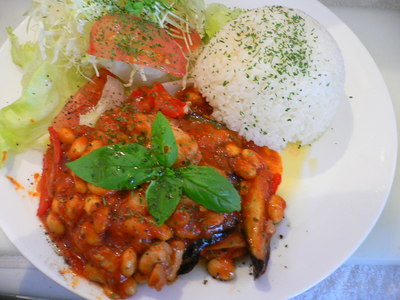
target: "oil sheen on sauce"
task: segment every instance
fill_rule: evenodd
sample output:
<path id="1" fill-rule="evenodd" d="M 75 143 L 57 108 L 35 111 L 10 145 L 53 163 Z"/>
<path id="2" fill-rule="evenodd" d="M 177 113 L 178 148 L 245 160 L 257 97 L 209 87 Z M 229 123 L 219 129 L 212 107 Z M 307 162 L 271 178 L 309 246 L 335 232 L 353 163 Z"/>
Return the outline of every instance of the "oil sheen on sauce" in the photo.
<path id="1" fill-rule="evenodd" d="M 317 160 L 309 158 L 311 147 L 309 146 L 299 146 L 299 144 L 290 143 L 280 154 L 282 159 L 283 165 L 283 177 L 282 182 L 279 188 L 279 193 L 284 196 L 288 200 L 293 199 L 296 194 L 302 179 L 302 174 L 306 166 L 310 168 L 311 171 L 315 170 L 317 166 Z"/>

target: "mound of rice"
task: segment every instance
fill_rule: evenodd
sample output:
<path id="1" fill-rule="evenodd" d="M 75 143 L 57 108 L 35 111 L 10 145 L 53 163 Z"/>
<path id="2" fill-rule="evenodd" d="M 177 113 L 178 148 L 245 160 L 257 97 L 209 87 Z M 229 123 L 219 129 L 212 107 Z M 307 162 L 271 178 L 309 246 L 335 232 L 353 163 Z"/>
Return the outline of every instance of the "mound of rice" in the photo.
<path id="1" fill-rule="evenodd" d="M 301 11 L 278 6 L 271 6 L 248 11 L 226 25 L 207 45 L 199 57 L 193 70 L 195 84 L 214 109 L 213 116 L 241 135 L 261 146 L 267 146 L 276 150 L 282 149 L 289 142 L 309 144 L 317 138 L 327 129 L 335 115 L 339 101 L 344 95 L 344 66 L 341 54 L 331 35 L 316 21 Z"/>

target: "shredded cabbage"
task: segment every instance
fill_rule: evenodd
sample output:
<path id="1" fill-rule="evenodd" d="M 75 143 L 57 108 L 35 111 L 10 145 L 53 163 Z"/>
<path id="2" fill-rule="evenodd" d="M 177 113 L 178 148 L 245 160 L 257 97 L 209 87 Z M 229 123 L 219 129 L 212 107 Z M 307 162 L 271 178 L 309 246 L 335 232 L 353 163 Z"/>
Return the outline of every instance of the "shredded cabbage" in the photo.
<path id="1" fill-rule="evenodd" d="M 199 33 L 203 32 L 204 15 L 203 12 L 205 8 L 204 0 L 126 0 L 125 6 L 124 8 L 126 12 L 129 12 L 149 21 L 156 23 L 162 28 L 166 28 L 168 31 L 168 25 L 172 25 L 187 33 L 189 32 L 189 27 L 196 29 Z"/>
<path id="2" fill-rule="evenodd" d="M 64 1 L 42 0 L 34 0 L 32 6 L 28 14 L 31 19 L 38 24 L 38 44 L 41 51 L 42 59 L 46 59 L 58 64 L 63 63 L 66 67 L 74 67 L 86 77 L 90 78 L 93 72 L 93 67 L 91 61 L 86 53 L 89 43 L 90 32 L 93 21 L 100 17 L 108 11 L 111 13 L 115 12 L 118 8 L 113 1 L 99 0 L 68 0 Z"/>

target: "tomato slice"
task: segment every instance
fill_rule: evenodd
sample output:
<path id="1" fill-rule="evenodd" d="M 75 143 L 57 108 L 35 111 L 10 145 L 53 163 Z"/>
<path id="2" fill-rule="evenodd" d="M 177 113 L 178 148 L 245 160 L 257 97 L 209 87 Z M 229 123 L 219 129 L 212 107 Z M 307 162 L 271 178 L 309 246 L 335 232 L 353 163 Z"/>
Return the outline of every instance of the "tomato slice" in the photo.
<path id="1" fill-rule="evenodd" d="M 94 23 L 91 32 L 88 54 L 108 59 L 122 61 L 150 67 L 163 71 L 178 77 L 183 77 L 186 73 L 186 69 L 187 61 L 179 45 L 165 30 L 158 27 L 154 24 L 150 23 L 132 15 L 106 15 Z"/>
<path id="2" fill-rule="evenodd" d="M 80 115 L 86 113 L 92 109 L 97 103 L 101 98 L 103 89 L 107 81 L 107 75 L 113 76 L 112 73 L 105 69 L 100 69 L 99 76 L 94 75 L 84 86 L 80 88 L 76 94 L 68 101 L 60 113 L 56 117 L 53 121 L 52 125 L 55 130 L 59 129 L 63 127 L 72 127 L 78 125 L 80 120 Z"/>

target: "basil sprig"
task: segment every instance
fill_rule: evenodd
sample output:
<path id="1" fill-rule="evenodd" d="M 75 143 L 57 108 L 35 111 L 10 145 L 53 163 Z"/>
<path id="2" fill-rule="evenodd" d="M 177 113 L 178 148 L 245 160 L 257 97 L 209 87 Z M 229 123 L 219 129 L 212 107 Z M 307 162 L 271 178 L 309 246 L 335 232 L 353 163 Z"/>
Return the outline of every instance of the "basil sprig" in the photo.
<path id="1" fill-rule="evenodd" d="M 152 148 L 150 149 L 138 144 L 114 145 L 101 147 L 74 161 L 66 164 L 77 176 L 88 182 L 100 187 L 119 190 L 134 189 L 145 182 L 150 182 L 146 192 L 146 197 L 150 213 L 158 225 L 163 224 L 174 212 L 183 194 L 211 210 L 222 213 L 240 210 L 240 195 L 229 181 L 212 167 L 190 165 L 183 168 L 171 168 L 175 163 L 178 157 L 178 146 L 168 121 L 162 113 L 158 112 L 152 126 Z"/>

